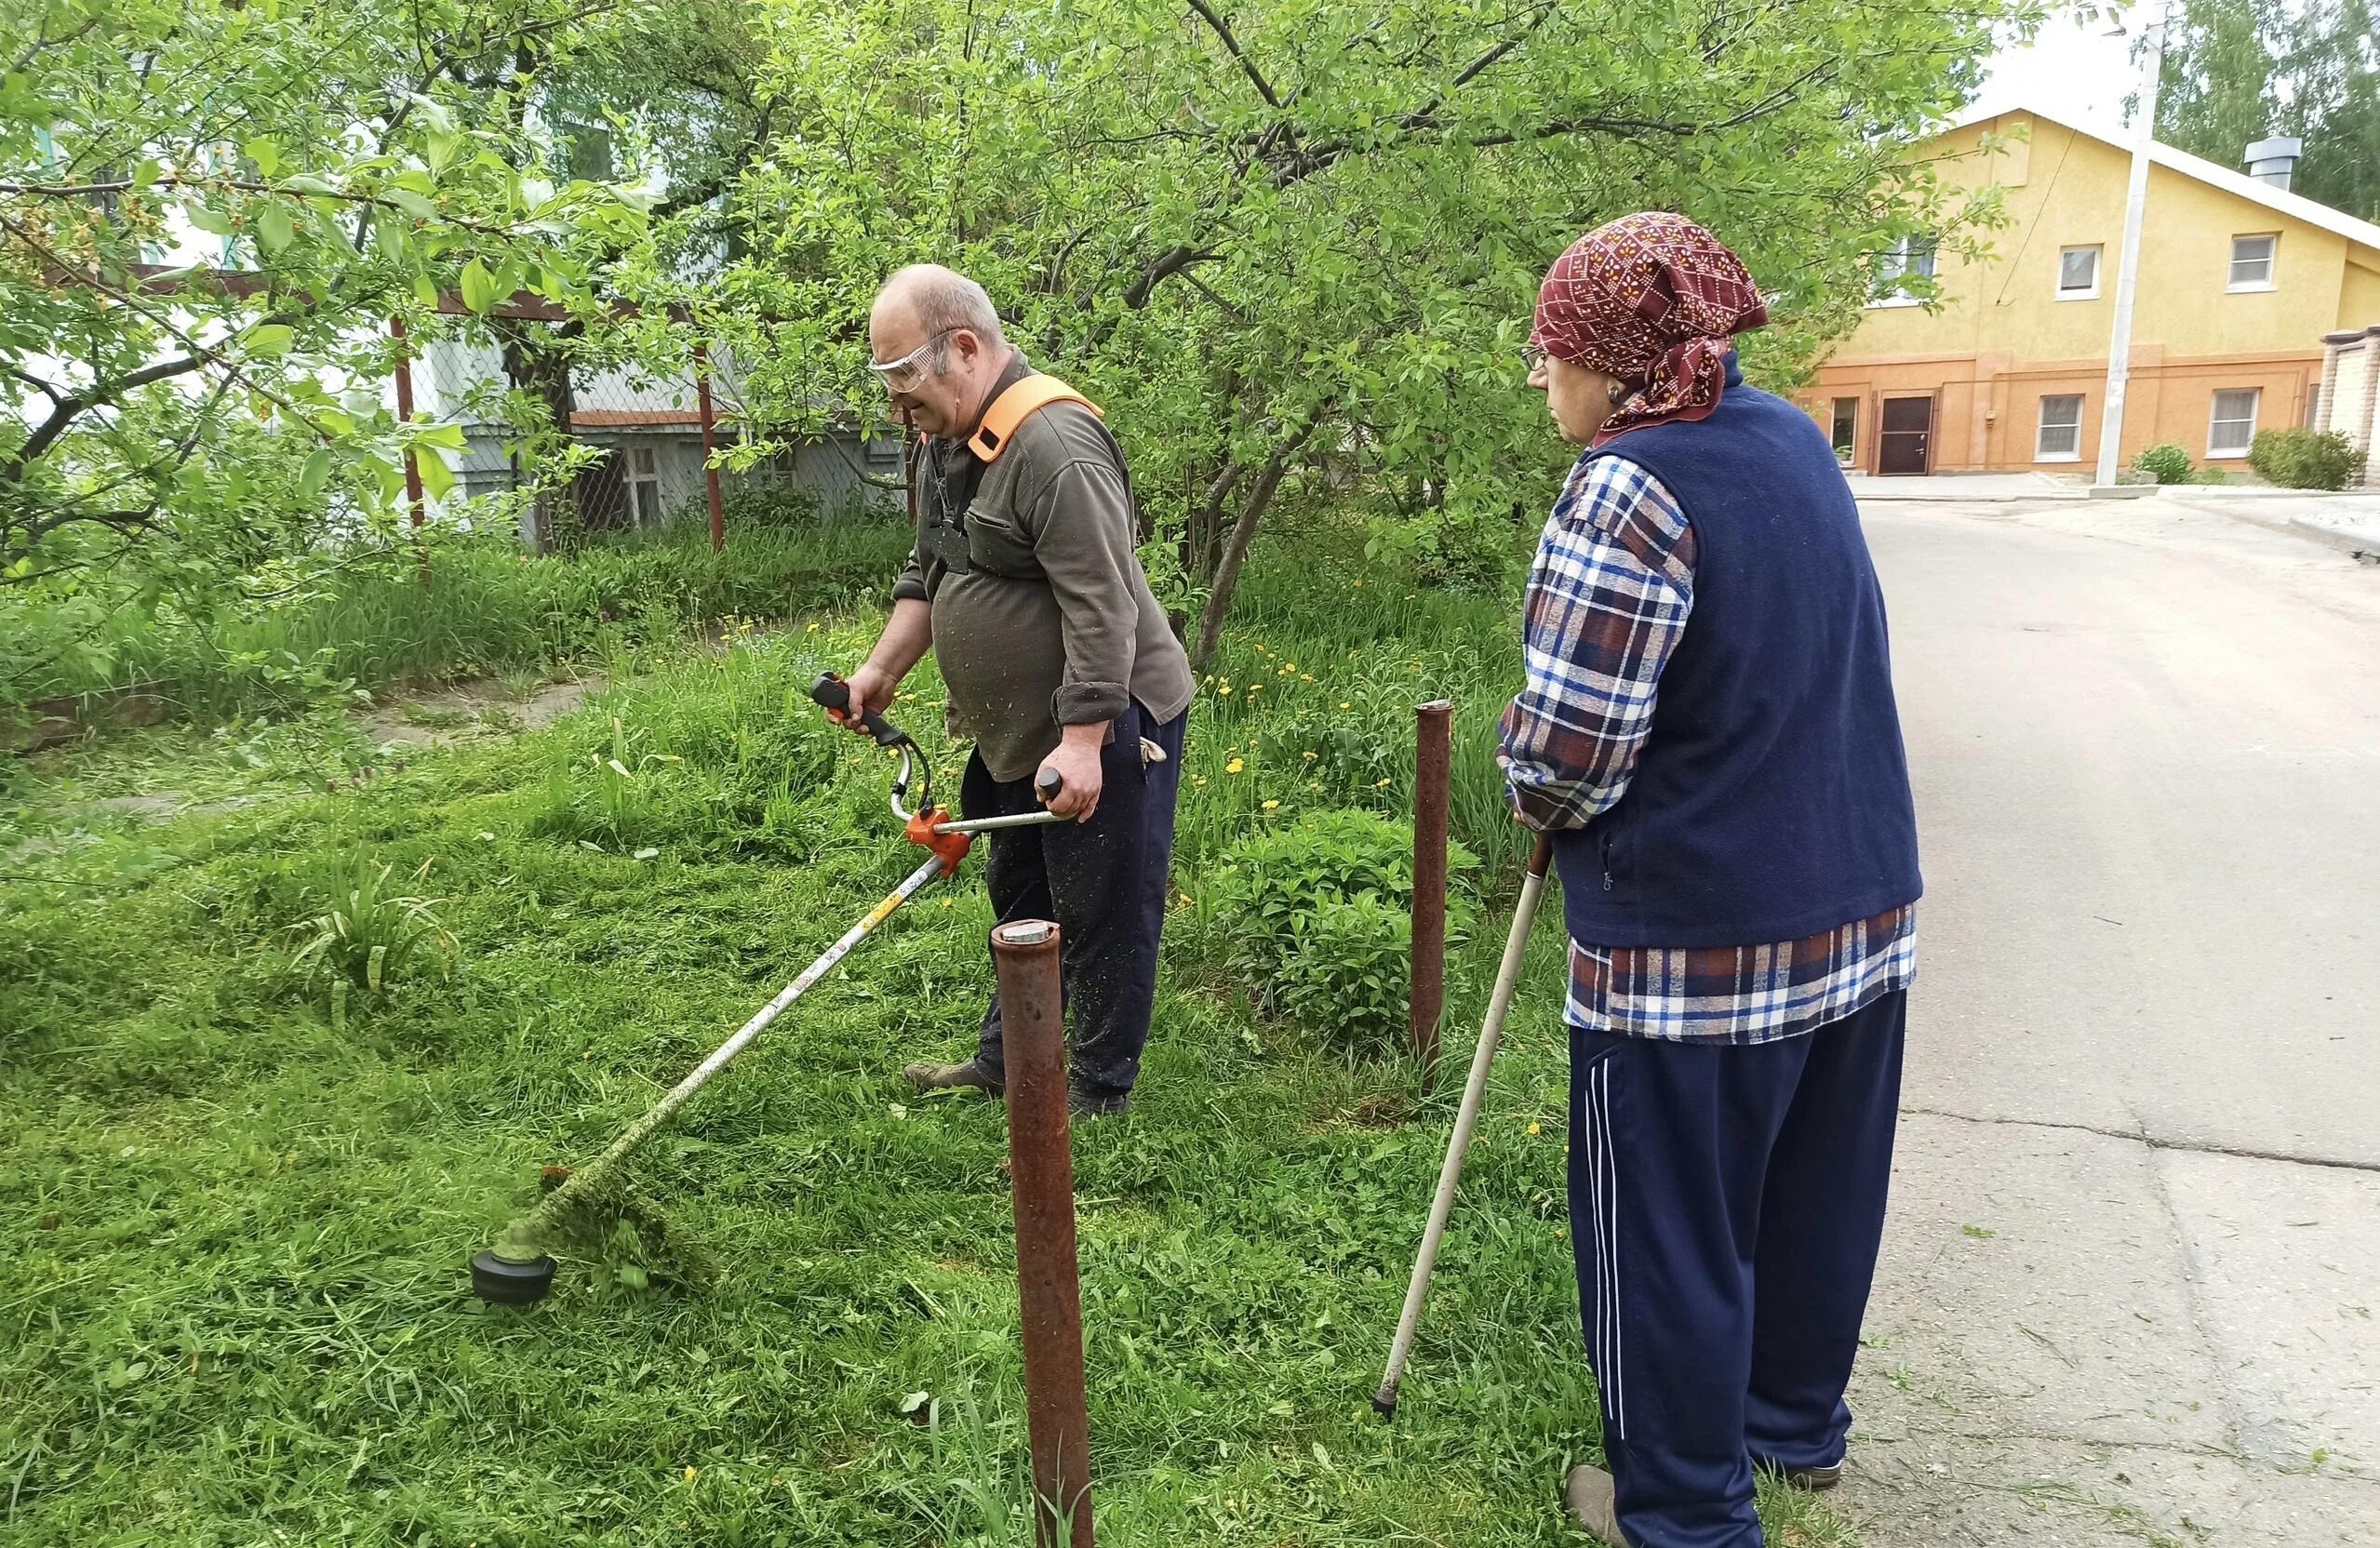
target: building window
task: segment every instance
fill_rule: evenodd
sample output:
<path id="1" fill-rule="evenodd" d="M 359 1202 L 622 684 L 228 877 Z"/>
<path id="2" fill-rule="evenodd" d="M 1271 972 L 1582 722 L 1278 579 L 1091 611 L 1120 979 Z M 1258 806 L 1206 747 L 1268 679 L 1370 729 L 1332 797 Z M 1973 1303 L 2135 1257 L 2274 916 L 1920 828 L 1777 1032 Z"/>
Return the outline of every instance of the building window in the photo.
<path id="1" fill-rule="evenodd" d="M 616 176 L 615 140 L 611 131 L 606 127 L 565 120 L 559 127 L 563 168 L 572 180 L 606 182 Z"/>
<path id="2" fill-rule="evenodd" d="M 1913 279 L 1932 280 L 1936 274 L 1937 238 L 1920 234 L 1904 237 L 1879 256 L 1876 274 L 1877 290 L 1871 305 L 1920 305 L 1920 298 L 1911 293 L 1908 282 Z"/>
<path id="3" fill-rule="evenodd" d="M 2057 297 L 2063 300 L 2095 300 L 2099 294 L 2099 275 L 2102 248 L 2097 245 L 2063 247 L 2060 255 Z"/>
<path id="4" fill-rule="evenodd" d="M 2036 461 L 2072 461 L 2079 460 L 2080 431 L 2084 398 L 2081 394 L 2045 395 L 2040 399 L 2037 438 Z"/>
<path id="5" fill-rule="evenodd" d="M 1852 462 L 1854 455 L 1857 411 L 1859 401 L 1858 397 L 1838 397 L 1832 401 L 1831 424 L 1831 444 L 1838 460 L 1847 465 Z"/>
<path id="6" fill-rule="evenodd" d="M 629 450 L 629 484 L 633 518 L 638 526 L 657 525 L 662 517 L 662 493 L 655 449 L 649 447 L 631 447 Z"/>
<path id="7" fill-rule="evenodd" d="M 2209 458 L 2237 458 L 2247 456 L 2254 437 L 2261 389 L 2220 390 L 2213 394 L 2207 454 Z"/>
<path id="8" fill-rule="evenodd" d="M 2274 288 L 2275 260 L 2278 239 L 2277 234 L 2234 236 L 2232 242 L 2227 289 L 2231 291 L 2261 291 Z"/>

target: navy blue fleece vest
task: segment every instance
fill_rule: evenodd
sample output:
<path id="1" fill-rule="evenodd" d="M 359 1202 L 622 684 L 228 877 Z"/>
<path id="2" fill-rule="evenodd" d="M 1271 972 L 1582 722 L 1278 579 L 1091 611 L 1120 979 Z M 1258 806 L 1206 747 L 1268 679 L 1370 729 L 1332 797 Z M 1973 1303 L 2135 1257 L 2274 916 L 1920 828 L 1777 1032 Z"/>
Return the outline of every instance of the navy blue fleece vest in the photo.
<path id="1" fill-rule="evenodd" d="M 1678 947 L 1745 945 L 1793 940 L 1911 902 L 1921 892 L 1912 799 L 1891 679 L 1883 604 L 1852 499 L 1825 436 L 1799 409 L 1742 382 L 1731 356 L 1725 393 L 1709 418 L 1625 432 L 1593 454 L 1628 459 L 1654 474 L 1678 499 L 1697 540 L 1691 618 L 1659 680 L 1655 712 L 1637 768 L 1619 803 L 1583 828 L 1559 834 L 1556 848 L 1571 937 L 1586 945 Z"/>

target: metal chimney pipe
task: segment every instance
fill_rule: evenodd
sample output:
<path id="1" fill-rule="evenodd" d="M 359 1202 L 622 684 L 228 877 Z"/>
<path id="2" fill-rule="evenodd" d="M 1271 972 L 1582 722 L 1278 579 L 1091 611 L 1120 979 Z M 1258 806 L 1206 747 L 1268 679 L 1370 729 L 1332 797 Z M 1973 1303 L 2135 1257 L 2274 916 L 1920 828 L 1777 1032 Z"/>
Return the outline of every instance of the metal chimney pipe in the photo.
<path id="1" fill-rule="evenodd" d="M 2290 190 L 2295 165 L 2302 155 L 2303 142 L 2299 138 L 2275 136 L 2249 144 L 2244 153 L 2249 176 L 2284 191 Z"/>

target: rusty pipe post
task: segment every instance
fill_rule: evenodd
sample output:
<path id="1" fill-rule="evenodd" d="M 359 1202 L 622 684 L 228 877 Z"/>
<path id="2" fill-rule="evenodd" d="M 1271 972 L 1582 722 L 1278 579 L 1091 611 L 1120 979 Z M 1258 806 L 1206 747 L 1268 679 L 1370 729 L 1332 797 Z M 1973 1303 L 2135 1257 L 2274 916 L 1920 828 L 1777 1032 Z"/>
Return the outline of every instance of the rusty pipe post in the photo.
<path id="1" fill-rule="evenodd" d="M 1435 1080 L 1444 993 L 1447 870 L 1451 790 L 1451 734 L 1453 705 L 1441 699 L 1422 704 L 1416 708 L 1416 778 L 1413 887 L 1409 1000 L 1410 1043 L 1420 1064 L 1424 1089 Z"/>
<path id="2" fill-rule="evenodd" d="M 1060 930 L 1053 922 L 1023 920 L 1000 925 L 992 933 L 1001 1011 L 1027 1419 L 1034 1483 L 1036 1548 L 1093 1548 L 1088 1426 L 1061 982 Z"/>
<path id="3" fill-rule="evenodd" d="M 722 489 L 714 446 L 715 414 L 710 384 L 710 356 L 706 341 L 698 340 L 695 347 L 696 380 L 702 447 L 705 464 L 706 497 L 712 550 L 715 554 L 723 552 L 725 536 Z"/>

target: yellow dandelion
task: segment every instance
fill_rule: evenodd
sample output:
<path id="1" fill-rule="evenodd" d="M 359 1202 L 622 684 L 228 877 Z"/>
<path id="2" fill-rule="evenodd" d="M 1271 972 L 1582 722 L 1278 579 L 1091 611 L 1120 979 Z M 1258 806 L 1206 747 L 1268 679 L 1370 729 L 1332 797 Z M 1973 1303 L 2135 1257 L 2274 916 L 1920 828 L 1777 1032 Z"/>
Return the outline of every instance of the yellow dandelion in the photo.
<path id="1" fill-rule="evenodd" d="M 692 1481 L 697 1475 L 698 1468 L 691 1464 L 688 1464 L 684 1470 L 684 1478 L 688 1481 Z"/>
<path id="2" fill-rule="evenodd" d="M 1225 684 L 1217 690 L 1219 696 L 1225 697 L 1230 696 L 1233 690 L 1229 685 Z"/>
<path id="3" fill-rule="evenodd" d="M 1237 775 L 1244 771 L 1245 765 L 1243 759 L 1236 757 L 1227 762 L 1225 770 L 1227 774 Z"/>
<path id="4" fill-rule="evenodd" d="M 1542 1131 L 1541 1124 L 1531 1121 L 1527 1127 L 1526 1132 L 1529 1136 L 1533 1137 L 1539 1136 Z"/>
<path id="5" fill-rule="evenodd" d="M 1251 695 L 1262 690 L 1264 685 L 1258 681 L 1248 686 L 1247 691 Z"/>
<path id="6" fill-rule="evenodd" d="M 1341 701 L 1338 706 L 1342 710 L 1350 710 L 1352 707 L 1351 701 Z"/>
<path id="7" fill-rule="evenodd" d="M 1268 811 L 1276 809 L 1279 807 L 1280 803 L 1277 799 L 1267 799 L 1262 803 L 1262 808 Z"/>
<path id="8" fill-rule="evenodd" d="M 1209 782 L 1206 777 L 1196 777 L 1193 783 L 1197 786 L 1203 787 Z"/>
<path id="9" fill-rule="evenodd" d="M 1315 751 L 1309 750 L 1302 753 L 1302 757 L 1308 761 L 1314 761 L 1318 758 L 1318 754 Z"/>
<path id="10" fill-rule="evenodd" d="M 1353 582 L 1356 589 L 1360 589 L 1364 583 L 1362 580 L 1358 579 Z"/>
<path id="11" fill-rule="evenodd" d="M 1391 779 L 1384 778 L 1375 782 L 1375 788 L 1387 788 L 1392 782 Z"/>
<path id="12" fill-rule="evenodd" d="M 1301 681 L 1310 683 L 1317 681 L 1311 674 L 1300 673 L 1299 676 Z"/>
<path id="13" fill-rule="evenodd" d="M 1277 671 L 1277 675 L 1283 676 L 1292 675 L 1295 672 L 1294 663 L 1284 663 Z"/>
<path id="14" fill-rule="evenodd" d="M 806 633 L 814 634 L 818 632 L 820 628 L 820 623 L 813 621 L 807 625 Z"/>

